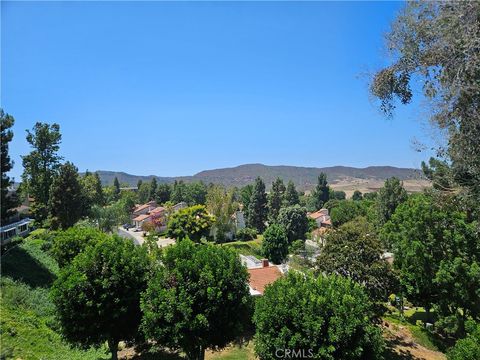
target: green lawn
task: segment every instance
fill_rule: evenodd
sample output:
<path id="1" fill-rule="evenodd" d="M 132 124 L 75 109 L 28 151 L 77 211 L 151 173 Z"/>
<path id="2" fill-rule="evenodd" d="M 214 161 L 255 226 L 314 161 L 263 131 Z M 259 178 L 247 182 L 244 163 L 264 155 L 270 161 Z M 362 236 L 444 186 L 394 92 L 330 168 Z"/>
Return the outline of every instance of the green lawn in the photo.
<path id="1" fill-rule="evenodd" d="M 262 235 L 259 235 L 256 240 L 246 241 L 238 241 L 226 243 L 221 246 L 223 246 L 231 248 L 235 250 L 240 254 L 245 255 L 251 255 L 256 257 L 259 259 L 263 258 L 261 251 Z"/>
<path id="2" fill-rule="evenodd" d="M 49 288 L 58 275 L 58 266 L 45 250 L 49 243 L 41 239 L 35 239 L 37 233 L 19 245 L 11 248 L 2 256 L 1 261 L 2 278 L 0 283 L 1 293 L 1 359 L 66 359 L 97 360 L 110 358 L 106 353 L 106 347 L 98 350 L 93 349 L 89 350 L 72 349 L 62 339 L 58 331 L 58 324 L 55 319 L 54 308 L 49 296 Z"/>

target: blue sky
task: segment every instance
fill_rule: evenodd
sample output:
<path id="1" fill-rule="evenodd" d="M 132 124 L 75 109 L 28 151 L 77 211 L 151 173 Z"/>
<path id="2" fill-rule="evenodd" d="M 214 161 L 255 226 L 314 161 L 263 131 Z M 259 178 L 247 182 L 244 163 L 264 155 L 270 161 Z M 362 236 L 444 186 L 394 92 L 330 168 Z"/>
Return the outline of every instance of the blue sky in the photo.
<path id="1" fill-rule="evenodd" d="M 402 3 L 396 2 L 201 2 L 197 3 L 179 2 L 1 2 L 1 106 L 16 118 L 15 137 L 10 147 L 15 166 L 12 174 L 18 179 L 22 171 L 20 155 L 29 152 L 24 133 L 38 121 L 60 124 L 63 137 L 60 153 L 82 170 L 116 170 L 142 175 L 190 175 L 202 170 L 251 163 L 263 163 L 272 165 L 325 166 L 339 165 L 354 166 L 385 165 L 417 167 L 427 155 L 413 151 L 412 138 L 428 141 L 425 129 L 418 117 L 418 104 L 398 110 L 393 120 L 384 119 L 369 98 L 365 73 L 387 64 L 383 38 Z"/>

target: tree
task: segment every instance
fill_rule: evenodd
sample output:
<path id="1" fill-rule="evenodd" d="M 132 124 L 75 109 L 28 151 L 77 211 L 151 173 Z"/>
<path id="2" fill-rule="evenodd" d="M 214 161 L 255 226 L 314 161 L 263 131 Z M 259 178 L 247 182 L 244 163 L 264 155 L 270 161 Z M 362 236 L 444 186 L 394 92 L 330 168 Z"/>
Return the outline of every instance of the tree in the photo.
<path id="1" fill-rule="evenodd" d="M 256 229 L 260 232 L 263 232 L 265 228 L 265 222 L 267 218 L 267 197 L 265 191 L 265 185 L 263 181 L 260 177 L 257 177 L 255 182 L 248 209 L 248 213 L 247 222 L 249 226 Z"/>
<path id="2" fill-rule="evenodd" d="M 215 221 L 215 217 L 209 214 L 206 210 L 205 206 L 201 205 L 197 205 L 181 209 L 177 212 L 169 216 L 168 225 L 167 224 L 168 230 L 167 232 L 168 236 L 172 237 L 178 240 L 189 238 L 196 242 L 200 242 L 201 238 L 209 235 L 211 228 Z"/>
<path id="3" fill-rule="evenodd" d="M 357 201 L 349 200 L 342 200 L 337 203 L 335 207 L 330 210 L 330 214 L 333 226 L 337 227 L 350 221 L 360 216 L 367 216 L 368 207 L 369 203 Z"/>
<path id="4" fill-rule="evenodd" d="M 84 192 L 81 185 L 77 169 L 72 163 L 68 162 L 59 167 L 58 175 L 55 176 L 50 189 L 50 198 L 48 206 L 49 214 L 49 218 L 51 225 L 54 229 L 60 228 L 65 229 L 74 225 L 80 218 L 86 214 Z"/>
<path id="5" fill-rule="evenodd" d="M 307 358 L 331 360 L 336 359 L 348 360 L 357 359 L 382 359 L 383 345 L 380 328 L 372 324 L 373 317 L 369 300 L 361 287 L 350 280 L 337 276 L 320 277 L 316 278 L 308 274 L 290 272 L 287 276 L 279 279 L 266 288 L 263 296 L 257 300 L 253 319 L 256 327 L 255 344 L 255 351 L 261 360 L 272 360 L 288 356 L 299 358 Z"/>
<path id="6" fill-rule="evenodd" d="M 197 246 L 189 240 L 182 240 L 175 245 L 167 248 L 157 269 L 148 284 L 148 288 L 142 297 L 141 307 L 144 314 L 142 328 L 147 338 L 155 341 L 162 346 L 172 349 L 182 349 L 191 360 L 203 360 L 205 349 L 210 348 L 217 349 L 222 348 L 241 334 L 245 319 L 249 318 L 250 298 L 248 287 L 248 273 L 240 261 L 237 254 L 228 248 L 211 245 Z"/>
<path id="7" fill-rule="evenodd" d="M 283 204 L 285 191 L 286 189 L 282 179 L 278 178 L 272 183 L 272 188 L 268 196 L 268 206 L 269 218 L 271 222 L 275 222 L 279 212 Z"/>
<path id="8" fill-rule="evenodd" d="M 55 305 L 63 336 L 71 343 L 84 347 L 99 346 L 106 341 L 112 354 L 112 359 L 117 359 L 117 351 L 119 340 L 133 340 L 137 335 L 141 319 L 140 300 L 140 295 L 146 288 L 146 280 L 150 267 L 149 259 L 146 248 L 134 245 L 132 241 L 115 236 L 110 236 L 88 247 L 74 259 L 70 265 L 62 269 L 52 288 L 52 297 Z"/>
<path id="9" fill-rule="evenodd" d="M 139 190 L 143 182 L 140 178 L 137 182 L 137 190 Z"/>
<path id="10" fill-rule="evenodd" d="M 176 203 L 185 202 L 187 201 L 187 187 L 185 183 L 181 180 L 179 181 L 175 180 L 172 191 L 171 196 L 171 201 L 176 204 Z"/>
<path id="11" fill-rule="evenodd" d="M 115 177 L 114 180 L 113 184 L 114 190 L 114 197 L 117 201 L 120 196 L 120 185 L 119 181 L 117 177 Z"/>
<path id="12" fill-rule="evenodd" d="M 325 173 L 321 173 L 318 177 L 318 182 L 315 189 L 313 191 L 311 195 L 312 197 L 312 204 L 315 208 L 315 210 L 317 210 L 321 209 L 324 204 L 329 200 L 330 193 L 330 189 L 327 182 L 327 177 Z"/>
<path id="13" fill-rule="evenodd" d="M 107 235 L 96 229 L 88 227 L 83 227 L 75 226 L 64 231 L 60 231 L 55 234 L 53 244 L 51 250 L 52 255 L 59 265 L 59 267 L 64 267 L 71 263 L 72 260 L 79 254 L 84 251 L 87 246 L 96 244 L 98 242 L 106 238 Z"/>
<path id="14" fill-rule="evenodd" d="M 186 202 L 190 205 L 204 205 L 206 201 L 207 190 L 207 186 L 201 180 L 200 182 L 196 182 L 188 184 L 187 187 L 187 195 Z"/>
<path id="15" fill-rule="evenodd" d="M 289 244 L 288 238 L 285 229 L 281 226 L 277 224 L 272 224 L 267 228 L 263 234 L 262 248 L 262 252 L 264 256 L 274 263 L 277 264 L 283 263 L 288 254 Z"/>
<path id="16" fill-rule="evenodd" d="M 381 258 L 383 251 L 382 244 L 375 234 L 374 230 L 364 217 L 360 217 L 341 226 L 335 231 L 329 233 L 326 237 L 326 243 L 319 256 L 316 262 L 317 273 L 322 274 L 335 274 L 350 278 L 357 283 L 364 286 L 372 302 L 375 303 L 375 313 L 379 316 L 383 314 L 384 308 L 381 304 L 383 304 L 391 293 L 396 292 L 397 282 L 390 264 Z"/>
<path id="17" fill-rule="evenodd" d="M 150 183 L 149 195 L 148 200 L 155 200 L 157 191 L 157 181 L 155 177 L 153 177 Z"/>
<path id="18" fill-rule="evenodd" d="M 346 193 L 343 191 L 336 191 L 332 189 L 330 189 L 329 199 L 345 200 L 346 198 Z"/>
<path id="19" fill-rule="evenodd" d="M 447 356 L 448 360 L 477 360 L 480 353 L 480 323 L 472 323 L 472 328 L 469 332 L 466 338 L 458 340 L 455 344 L 455 346 L 448 351 Z"/>
<path id="20" fill-rule="evenodd" d="M 159 204 L 163 204 L 170 200 L 171 196 L 171 186 L 168 184 L 164 183 L 158 185 L 157 190 L 156 196 L 156 200 Z"/>
<path id="21" fill-rule="evenodd" d="M 299 195 L 295 187 L 294 183 L 290 180 L 287 184 L 287 185 L 284 197 L 284 202 L 285 206 L 291 206 L 298 205 L 300 201 L 299 200 Z"/>
<path id="22" fill-rule="evenodd" d="M 58 154 L 59 146 L 61 142 L 60 128 L 58 124 L 49 124 L 37 122 L 33 128 L 32 132 L 27 130 L 27 141 L 33 149 L 28 155 L 22 157 L 24 171 L 22 175 L 23 184 L 22 185 L 28 196 L 34 197 L 34 201 L 31 210 L 34 217 L 37 222 L 42 222 L 48 217 L 48 205 L 50 197 L 50 191 L 53 179 L 60 165 L 61 158 Z"/>
<path id="23" fill-rule="evenodd" d="M 286 207 L 281 209 L 277 218 L 277 223 L 285 229 L 289 243 L 290 245 L 293 241 L 301 239 L 305 240 L 305 235 L 308 231 L 308 219 L 306 209 L 298 205 Z"/>
<path id="24" fill-rule="evenodd" d="M 394 266 L 400 271 L 400 279 L 410 301 L 415 304 L 425 307 L 428 312 L 435 304 L 438 313 L 443 316 L 457 316 L 458 328 L 457 335 L 463 336 L 465 320 L 470 316 L 479 320 L 480 312 L 480 298 L 477 293 L 480 288 L 480 248 L 478 244 L 478 236 L 475 223 L 467 223 L 465 214 L 457 210 L 444 199 L 435 198 L 431 195 L 419 194 L 412 196 L 404 203 L 399 206 L 389 222 L 382 228 L 381 235 L 385 242 L 393 249 L 395 255 Z"/>
<path id="25" fill-rule="evenodd" d="M 363 195 L 361 191 L 357 190 L 355 190 L 352 196 L 352 200 L 357 201 L 359 201 L 363 199 Z"/>
<path id="26" fill-rule="evenodd" d="M 103 205 L 105 202 L 105 198 L 100 178 L 98 173 L 90 174 L 92 173 L 86 173 L 81 179 L 81 183 L 83 190 L 84 194 L 84 198 L 86 202 L 85 207 L 86 209 L 90 209 L 94 205 Z"/>
<path id="27" fill-rule="evenodd" d="M 209 188 L 206 198 L 206 207 L 209 213 L 215 217 L 215 222 L 212 227 L 212 234 L 216 242 L 221 243 L 226 241 L 229 234 L 233 234 L 235 224 L 234 226 L 233 216 L 237 208 L 237 206 L 233 199 L 233 191 L 226 191 L 224 187 L 220 185 L 214 185 Z"/>
<path id="28" fill-rule="evenodd" d="M 452 1 L 440 2 L 409 2 L 393 24 L 387 38 L 388 49 L 392 56 L 391 64 L 375 74 L 371 86 L 371 93 L 380 100 L 380 108 L 390 117 L 398 101 L 405 105 L 411 102 L 418 87 L 431 102 L 430 123 L 435 124 L 447 134 L 447 146 L 439 148 L 437 152 L 440 157 L 451 161 L 455 182 L 466 189 L 478 200 L 480 192 L 480 117 L 478 83 L 478 70 L 480 66 L 480 58 L 478 54 L 478 14 L 480 10 L 480 3 L 475 1 L 460 2 Z M 420 81 L 423 86 L 419 87 L 410 85 Z"/>
<path id="29" fill-rule="evenodd" d="M 253 192 L 254 188 L 253 184 L 248 184 L 240 189 L 239 194 L 240 192 L 240 201 L 243 205 L 242 210 L 244 211 L 245 217 L 247 220 L 248 218 L 248 211 Z"/>
<path id="30" fill-rule="evenodd" d="M 386 180 L 383 187 L 378 192 L 377 200 L 377 204 L 378 220 L 381 225 L 385 224 L 391 217 L 398 205 L 404 202 L 408 197 L 407 193 L 402 184 L 398 178 L 393 177 Z"/>
<path id="31" fill-rule="evenodd" d="M 0 157 L 1 163 L 1 198 L 0 202 L 1 210 L 1 219 L 2 225 L 12 214 L 12 209 L 16 207 L 18 203 L 18 199 L 15 195 L 9 194 L 9 187 L 14 183 L 7 174 L 13 167 L 13 162 L 9 155 L 9 144 L 13 138 L 13 131 L 9 129 L 13 127 L 15 120 L 11 115 L 3 113 L 5 112 L 0 107 L 0 120 L 1 134 L 0 143 L 1 153 Z"/>
<path id="32" fill-rule="evenodd" d="M 140 204 L 142 204 L 148 202 L 149 200 L 151 188 L 150 183 L 146 182 L 143 182 L 137 192 L 138 194 L 138 199 Z"/>

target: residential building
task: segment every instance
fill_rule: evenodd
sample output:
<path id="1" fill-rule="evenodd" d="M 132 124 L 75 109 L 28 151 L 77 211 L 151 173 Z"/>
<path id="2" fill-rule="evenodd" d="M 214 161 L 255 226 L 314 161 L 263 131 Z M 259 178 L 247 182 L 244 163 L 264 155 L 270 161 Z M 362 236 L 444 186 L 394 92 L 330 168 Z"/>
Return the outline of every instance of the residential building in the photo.
<path id="1" fill-rule="evenodd" d="M 321 209 L 317 211 L 312 213 L 308 213 L 308 217 L 315 220 L 319 228 L 322 227 L 327 227 L 327 228 L 332 226 L 331 220 L 328 209 Z"/>
<path id="2" fill-rule="evenodd" d="M 251 296 L 259 296 L 263 295 L 266 286 L 272 283 L 282 276 L 283 274 L 280 268 L 274 265 L 270 265 L 268 259 L 262 259 L 259 267 L 246 269 L 249 273 L 250 277 L 249 282 L 249 288 Z"/>
<path id="3" fill-rule="evenodd" d="M 33 220 L 29 218 L 26 218 L 19 221 L 0 227 L 1 241 L 1 245 L 8 243 L 13 237 L 18 236 L 25 236 L 31 231 L 32 227 Z"/>

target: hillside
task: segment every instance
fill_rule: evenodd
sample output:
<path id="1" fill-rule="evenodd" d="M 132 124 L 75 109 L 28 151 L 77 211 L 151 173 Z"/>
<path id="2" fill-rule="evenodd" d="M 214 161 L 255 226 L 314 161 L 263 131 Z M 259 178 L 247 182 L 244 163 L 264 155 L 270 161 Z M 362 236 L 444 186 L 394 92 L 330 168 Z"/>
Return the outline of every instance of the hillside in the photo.
<path id="1" fill-rule="evenodd" d="M 339 166 L 321 168 L 288 166 L 271 166 L 260 164 L 248 164 L 235 167 L 202 171 L 192 176 L 168 177 L 161 177 L 152 175 L 146 176 L 131 175 L 124 172 L 103 171 L 99 170 L 98 172 L 104 184 L 112 184 L 116 176 L 121 183 L 135 186 L 139 180 L 150 181 L 154 177 L 161 183 L 170 183 L 175 180 L 212 182 L 222 184 L 226 186 L 243 186 L 252 182 L 259 175 L 269 186 L 278 176 L 286 182 L 292 180 L 299 189 L 306 190 L 313 188 L 320 172 L 326 173 L 329 182 L 333 187 L 337 186 L 348 189 L 349 185 L 359 184 L 362 189 L 376 189 L 384 180 L 393 176 L 412 184 L 412 186 L 421 187 L 428 185 L 419 169 L 401 168 L 386 166 L 374 166 L 362 168 Z"/>

